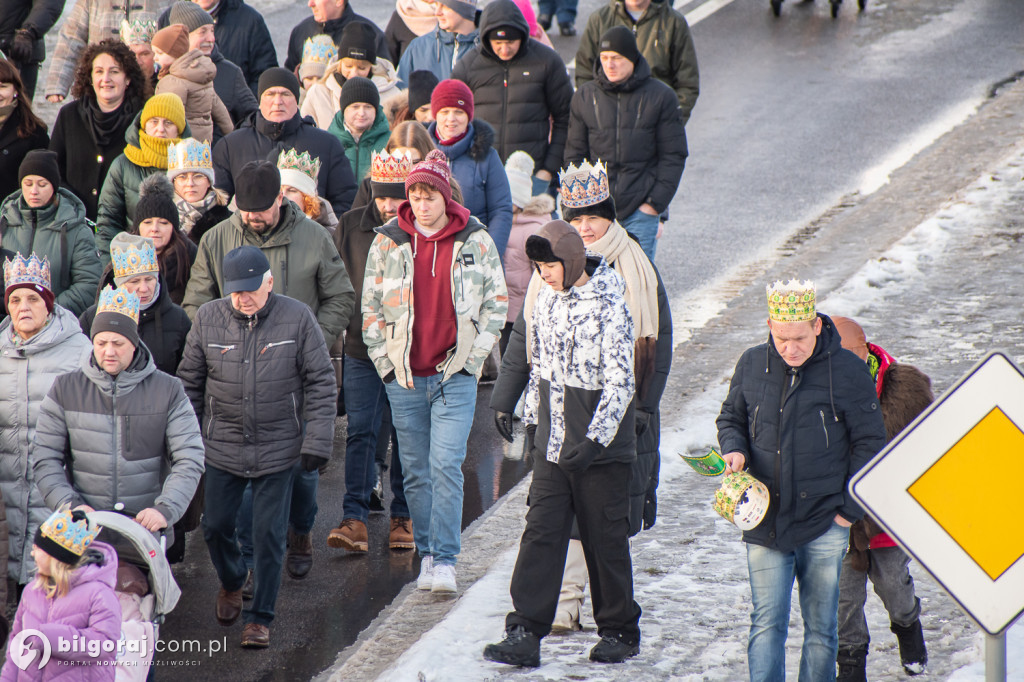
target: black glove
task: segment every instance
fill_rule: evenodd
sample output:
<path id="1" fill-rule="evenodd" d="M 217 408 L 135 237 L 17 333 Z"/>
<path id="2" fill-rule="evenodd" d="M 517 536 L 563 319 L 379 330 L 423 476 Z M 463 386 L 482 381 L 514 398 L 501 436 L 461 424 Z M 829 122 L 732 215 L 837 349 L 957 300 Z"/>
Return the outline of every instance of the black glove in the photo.
<path id="1" fill-rule="evenodd" d="M 535 448 L 535 438 L 537 426 L 533 424 L 526 426 L 526 441 L 525 439 L 526 453 L 531 456 Z"/>
<path id="2" fill-rule="evenodd" d="M 509 443 L 513 443 L 513 414 L 509 412 L 495 411 L 494 416 L 495 426 L 500 435 Z"/>
<path id="3" fill-rule="evenodd" d="M 23 28 L 17 30 L 9 46 L 9 55 L 13 61 L 23 64 L 30 62 L 34 54 L 35 40 L 31 30 Z"/>
<path id="4" fill-rule="evenodd" d="M 568 453 L 561 455 L 558 462 L 567 472 L 581 472 L 587 469 L 597 457 L 605 448 L 599 444 L 589 439 L 587 439 L 572 448 Z"/>
<path id="5" fill-rule="evenodd" d="M 307 472 L 311 472 L 318 469 L 321 466 L 325 465 L 329 462 L 329 458 L 318 456 L 320 455 L 306 454 L 301 455 L 303 469 Z"/>
<path id="6" fill-rule="evenodd" d="M 385 384 L 389 384 L 396 380 L 396 374 L 394 370 L 393 370 L 383 377 L 383 381 Z"/>
<path id="7" fill-rule="evenodd" d="M 638 409 L 635 412 L 635 434 L 637 438 L 640 438 L 649 428 L 651 417 L 651 413 Z"/>

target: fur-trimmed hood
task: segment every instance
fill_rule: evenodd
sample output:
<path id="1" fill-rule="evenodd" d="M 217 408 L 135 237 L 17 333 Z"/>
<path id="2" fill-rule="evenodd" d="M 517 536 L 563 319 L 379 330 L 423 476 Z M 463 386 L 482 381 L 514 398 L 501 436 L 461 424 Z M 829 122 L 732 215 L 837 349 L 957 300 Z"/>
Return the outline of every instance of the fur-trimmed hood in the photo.
<path id="1" fill-rule="evenodd" d="M 496 136 L 493 127 L 485 121 L 481 119 L 476 119 L 472 121 L 474 132 L 473 140 L 469 150 L 469 154 L 472 159 L 478 163 L 486 161 L 489 152 L 493 146 Z"/>
<path id="2" fill-rule="evenodd" d="M 523 208 L 523 213 L 529 215 L 548 215 L 554 212 L 555 208 L 555 199 L 547 193 L 534 196 L 529 200 Z"/>

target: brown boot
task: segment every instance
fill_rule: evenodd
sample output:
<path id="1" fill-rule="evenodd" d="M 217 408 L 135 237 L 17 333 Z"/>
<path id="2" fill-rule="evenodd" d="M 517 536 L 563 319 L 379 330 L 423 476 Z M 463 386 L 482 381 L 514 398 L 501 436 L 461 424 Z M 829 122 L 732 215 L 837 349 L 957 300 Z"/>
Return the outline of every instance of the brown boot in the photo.
<path id="1" fill-rule="evenodd" d="M 265 648 L 269 647 L 269 627 L 254 623 L 246 623 L 243 629 L 241 640 L 241 646 L 244 648 Z"/>
<path id="2" fill-rule="evenodd" d="M 224 626 L 230 626 L 236 621 L 241 613 L 242 607 L 242 590 L 228 591 L 223 588 L 221 588 L 218 594 L 215 611 L 216 618 L 219 623 Z"/>
<path id="3" fill-rule="evenodd" d="M 402 549 L 414 549 L 414 542 L 411 519 L 400 517 L 392 517 L 390 525 L 389 542 L 389 546 L 391 550 Z"/>
<path id="4" fill-rule="evenodd" d="M 331 530 L 327 539 L 327 546 L 334 548 L 339 548 L 354 552 L 366 552 L 368 548 L 368 538 L 366 524 L 358 519 L 344 519 L 339 527 Z"/>
<path id="5" fill-rule="evenodd" d="M 302 579 L 309 573 L 313 560 L 313 548 L 310 534 L 298 534 L 289 529 L 288 534 L 286 561 L 286 570 L 293 579 Z"/>

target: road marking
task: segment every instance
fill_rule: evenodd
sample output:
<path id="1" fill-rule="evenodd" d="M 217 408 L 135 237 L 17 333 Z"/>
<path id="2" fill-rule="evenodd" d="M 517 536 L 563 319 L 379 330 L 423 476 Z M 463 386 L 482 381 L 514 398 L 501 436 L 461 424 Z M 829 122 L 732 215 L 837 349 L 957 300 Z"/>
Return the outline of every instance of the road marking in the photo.
<path id="1" fill-rule="evenodd" d="M 710 0 L 690 12 L 686 13 L 685 17 L 690 27 L 692 27 L 699 22 L 726 6 L 730 4 L 734 0 Z M 682 6 L 685 6 L 685 1 Z"/>

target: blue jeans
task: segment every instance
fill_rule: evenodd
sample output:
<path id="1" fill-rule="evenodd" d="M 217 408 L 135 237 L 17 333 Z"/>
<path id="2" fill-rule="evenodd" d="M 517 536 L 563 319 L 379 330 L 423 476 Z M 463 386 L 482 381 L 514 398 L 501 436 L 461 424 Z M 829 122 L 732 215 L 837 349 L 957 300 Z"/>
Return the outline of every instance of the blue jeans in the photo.
<path id="1" fill-rule="evenodd" d="M 203 521 L 204 537 L 222 587 L 230 592 L 241 589 L 246 579 L 248 569 L 240 551 L 236 531 L 237 514 L 244 492 L 251 484 L 252 496 L 255 502 L 249 530 L 254 526 L 261 530 L 255 537 L 254 598 L 243 611 L 244 623 L 254 622 L 268 627 L 273 620 L 276 599 L 280 584 L 283 559 L 285 548 L 292 488 L 293 468 L 252 479 L 237 476 L 207 464 L 206 471 L 205 506 Z"/>
<path id="2" fill-rule="evenodd" d="M 410 509 L 416 547 L 421 557 L 432 556 L 435 563 L 455 565 L 460 549 L 463 496 L 463 475 L 461 469 L 476 407 L 477 382 L 474 376 L 456 374 L 442 384 L 440 373 L 429 377 L 414 377 L 414 389 L 406 389 L 392 381 L 386 388 L 399 441 L 406 496 Z"/>
<path id="3" fill-rule="evenodd" d="M 660 219 L 657 215 L 649 215 L 638 209 L 624 219 L 619 220 L 620 224 L 631 234 L 635 236 L 648 258 L 654 263 L 657 244 L 657 235 Z"/>
<path id="4" fill-rule="evenodd" d="M 574 23 L 577 13 L 578 0 L 538 0 L 539 15 L 547 15 L 556 17 L 558 25 Z"/>
<path id="5" fill-rule="evenodd" d="M 345 407 L 348 419 L 345 461 L 345 493 L 343 501 L 343 519 L 357 519 L 365 523 L 368 519 L 370 494 L 376 481 L 376 456 L 382 440 L 385 451 L 392 427 L 389 419 L 386 432 L 382 427 L 382 418 L 387 409 L 387 395 L 384 385 L 371 361 L 346 356 L 344 362 Z M 409 518 L 409 512 L 403 488 L 403 473 L 397 448 L 393 454 L 390 479 L 393 496 L 391 507 L 391 516 Z"/>
<path id="6" fill-rule="evenodd" d="M 751 682 L 782 682 L 785 678 L 785 645 L 790 619 L 790 607 L 794 577 L 797 581 L 804 631 L 799 677 L 800 682 L 827 682 L 835 679 L 838 643 L 837 622 L 840 573 L 849 538 L 849 529 L 834 522 L 823 535 L 787 553 L 751 544 L 746 545 L 753 606 L 748 644 L 748 661 Z"/>
<path id="7" fill-rule="evenodd" d="M 296 534 L 303 535 L 312 531 L 318 509 L 317 500 L 319 474 L 317 470 L 306 472 L 298 461 L 293 470 L 292 489 L 288 525 Z M 238 542 L 247 567 L 251 570 L 254 566 L 253 555 L 253 495 L 251 485 L 245 488 L 239 507 L 236 521 Z"/>

